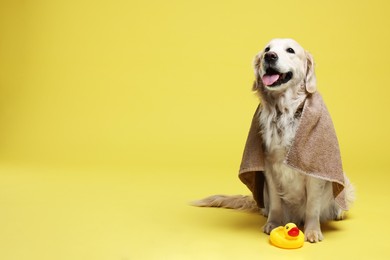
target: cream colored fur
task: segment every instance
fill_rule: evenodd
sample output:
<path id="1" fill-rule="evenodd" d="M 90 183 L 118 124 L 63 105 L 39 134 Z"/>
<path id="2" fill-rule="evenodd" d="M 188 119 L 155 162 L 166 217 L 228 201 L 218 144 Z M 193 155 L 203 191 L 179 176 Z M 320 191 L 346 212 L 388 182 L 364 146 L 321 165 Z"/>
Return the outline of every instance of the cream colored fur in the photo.
<path id="1" fill-rule="evenodd" d="M 302 174 L 287 166 L 284 162 L 285 156 L 294 138 L 301 112 L 303 103 L 307 95 L 316 91 L 316 79 L 314 71 L 314 64 L 312 56 L 297 43 L 290 39 L 274 39 L 266 46 L 266 50 L 259 53 L 255 58 L 254 65 L 256 78 L 253 89 L 259 94 L 261 101 L 261 110 L 259 121 L 265 153 L 265 176 L 266 180 L 265 199 L 265 207 L 261 212 L 269 218 L 263 228 L 265 233 L 269 234 L 273 228 L 291 222 L 304 225 L 304 231 L 307 241 L 314 242 L 322 241 L 323 237 L 320 226 L 320 222 L 343 218 L 343 213 L 334 200 L 331 182 Z M 193 203 L 197 206 L 208 206 L 232 208 L 253 211 L 259 210 L 253 198 L 248 196 L 231 196 L 217 195 Z M 287 82 L 278 86 L 265 86 L 261 80 L 270 64 L 266 64 L 264 57 L 266 52 L 276 53 L 278 58 L 272 67 L 282 73 L 292 72 L 292 78 Z M 352 202 L 354 198 L 353 186 L 347 180 L 346 192 L 348 203 Z M 287 52 L 287 48 L 292 48 L 295 53 Z"/>

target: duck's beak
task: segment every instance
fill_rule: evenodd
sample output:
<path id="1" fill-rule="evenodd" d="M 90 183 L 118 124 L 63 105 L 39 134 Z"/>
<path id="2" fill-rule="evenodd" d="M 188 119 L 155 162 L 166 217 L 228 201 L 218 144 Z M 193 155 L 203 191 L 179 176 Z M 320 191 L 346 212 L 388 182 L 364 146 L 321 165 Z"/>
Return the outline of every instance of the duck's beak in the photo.
<path id="1" fill-rule="evenodd" d="M 299 234 L 299 229 L 296 227 L 291 228 L 288 232 L 288 235 L 292 237 L 297 237 Z"/>

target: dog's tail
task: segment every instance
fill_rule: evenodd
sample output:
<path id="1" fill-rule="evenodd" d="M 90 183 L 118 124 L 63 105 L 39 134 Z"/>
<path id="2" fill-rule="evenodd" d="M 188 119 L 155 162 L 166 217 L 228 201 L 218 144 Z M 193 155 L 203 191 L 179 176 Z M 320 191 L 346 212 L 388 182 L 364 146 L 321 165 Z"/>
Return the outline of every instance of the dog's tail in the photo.
<path id="1" fill-rule="evenodd" d="M 252 196 L 234 195 L 235 196 L 217 195 L 212 195 L 214 196 L 207 197 L 203 199 L 191 202 L 190 204 L 194 206 L 203 207 L 219 207 L 223 208 L 234 209 L 249 212 L 260 212 L 260 210 Z"/>
<path id="2" fill-rule="evenodd" d="M 355 188 L 354 186 L 349 180 L 345 175 L 345 193 L 346 203 L 348 208 L 352 205 L 356 198 Z"/>

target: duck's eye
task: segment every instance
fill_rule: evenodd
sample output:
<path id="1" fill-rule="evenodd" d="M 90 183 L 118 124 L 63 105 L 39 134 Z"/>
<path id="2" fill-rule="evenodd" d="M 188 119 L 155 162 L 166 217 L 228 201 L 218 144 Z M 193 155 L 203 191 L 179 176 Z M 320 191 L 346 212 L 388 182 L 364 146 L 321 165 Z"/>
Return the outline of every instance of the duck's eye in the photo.
<path id="1" fill-rule="evenodd" d="M 289 228 L 289 226 L 286 226 L 287 231 Z"/>
<path id="2" fill-rule="evenodd" d="M 266 47 L 264 51 L 267 52 L 270 50 L 270 47 Z"/>
<path id="3" fill-rule="evenodd" d="M 295 53 L 294 49 L 290 48 L 289 48 L 285 50 L 289 53 L 295 54 L 293 53 Z"/>

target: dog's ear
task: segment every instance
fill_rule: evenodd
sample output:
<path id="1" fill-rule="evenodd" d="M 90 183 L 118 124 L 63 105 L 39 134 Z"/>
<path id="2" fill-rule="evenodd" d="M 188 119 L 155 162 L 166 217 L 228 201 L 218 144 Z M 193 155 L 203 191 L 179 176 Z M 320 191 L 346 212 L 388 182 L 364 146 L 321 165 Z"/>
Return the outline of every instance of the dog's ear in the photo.
<path id="1" fill-rule="evenodd" d="M 252 91 L 257 91 L 264 86 L 263 85 L 259 72 L 259 71 L 261 64 L 261 60 L 263 56 L 263 52 L 259 52 L 255 57 L 253 63 L 255 75 L 255 79 L 253 84 Z"/>
<path id="2" fill-rule="evenodd" d="M 305 53 L 306 57 L 306 69 L 305 86 L 306 90 L 310 93 L 312 93 L 316 92 L 316 77 L 314 69 L 314 60 L 312 56 L 309 52 L 306 51 Z"/>

